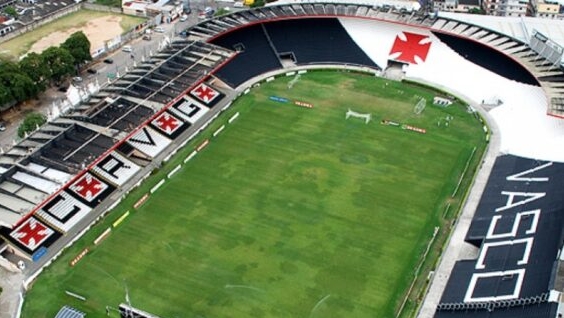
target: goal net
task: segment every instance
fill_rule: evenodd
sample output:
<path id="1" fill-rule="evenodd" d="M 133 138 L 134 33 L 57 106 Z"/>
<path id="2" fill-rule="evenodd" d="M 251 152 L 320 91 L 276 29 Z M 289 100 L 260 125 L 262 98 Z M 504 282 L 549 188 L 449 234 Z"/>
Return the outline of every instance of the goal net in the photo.
<path id="1" fill-rule="evenodd" d="M 346 119 L 350 118 L 351 117 L 357 118 L 364 119 L 366 124 L 367 124 L 370 122 L 371 118 L 371 114 L 369 113 L 359 113 L 348 109 L 348 111 L 346 113 Z"/>

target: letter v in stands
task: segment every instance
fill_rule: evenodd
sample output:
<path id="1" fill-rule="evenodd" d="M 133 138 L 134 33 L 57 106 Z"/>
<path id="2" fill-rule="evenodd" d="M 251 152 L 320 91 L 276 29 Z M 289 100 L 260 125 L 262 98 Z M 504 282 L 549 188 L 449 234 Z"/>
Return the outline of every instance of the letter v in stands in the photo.
<path id="1" fill-rule="evenodd" d="M 126 141 L 138 150 L 147 155 L 154 158 L 164 150 L 171 142 L 171 140 L 160 134 L 158 132 L 147 126 L 140 129 Z"/>
<path id="2" fill-rule="evenodd" d="M 195 97 L 206 105 L 211 107 L 212 106 L 216 104 L 221 98 L 220 97 L 222 94 L 209 86 L 203 83 L 202 83 L 197 86 L 197 87 L 190 91 L 190 94 Z"/>
<path id="3" fill-rule="evenodd" d="M 403 62 L 414 64 L 422 64 L 426 59 L 431 46 L 431 40 L 429 36 L 425 35 L 407 32 L 402 32 L 396 36 L 395 40 L 389 54 L 390 58 Z"/>

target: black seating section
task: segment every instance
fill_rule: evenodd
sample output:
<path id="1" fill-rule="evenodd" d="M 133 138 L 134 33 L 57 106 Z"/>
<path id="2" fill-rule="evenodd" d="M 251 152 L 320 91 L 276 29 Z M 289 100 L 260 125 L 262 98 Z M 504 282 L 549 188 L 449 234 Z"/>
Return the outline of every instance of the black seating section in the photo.
<path id="1" fill-rule="evenodd" d="M 555 176 L 561 176 L 564 172 L 564 163 L 551 163 L 508 155 L 504 155 L 497 158 L 467 234 L 466 241 L 480 248 L 480 256 L 475 259 L 457 261 L 451 273 L 434 318 L 459 317 L 471 314 L 473 318 L 502 318 L 509 317 L 548 318 L 555 317 L 553 305 L 546 304 L 548 292 L 553 289 L 562 290 L 562 280 L 554 279 L 558 266 L 558 257 L 564 234 L 564 179 Z M 488 304 L 490 310 L 473 307 L 477 304 L 470 302 L 464 304 L 468 292 L 477 301 L 482 300 Z M 491 302 L 496 297 L 509 295 L 518 294 L 508 301 L 498 300 Z M 519 264 L 526 254 L 526 240 L 531 244 L 525 264 Z M 528 202 L 524 200 L 534 193 L 544 195 Z M 506 235 L 503 237 L 492 237 L 487 234 L 493 225 L 495 235 Z M 522 213 L 537 213 L 538 220 L 531 215 L 517 216 Z M 516 197 L 509 202 L 508 195 L 514 193 Z M 515 231 L 511 234 L 514 224 L 519 224 Z M 472 285 L 472 277 L 477 278 Z"/>
<path id="2" fill-rule="evenodd" d="M 379 68 L 358 46 L 348 34 L 336 18 L 310 18 L 308 19 L 301 19 L 274 21 L 249 26 L 226 33 L 210 41 L 214 44 L 233 50 L 244 47 L 244 51 L 239 53 L 234 59 L 217 71 L 216 75 L 230 85 L 235 87 L 252 78 L 265 72 L 282 68 L 281 64 L 277 54 L 293 53 L 296 59 L 296 64 L 300 65 L 317 64 L 347 64 L 368 66 L 375 68 Z"/>
<path id="3" fill-rule="evenodd" d="M 296 58 L 298 65 L 326 63 L 336 63 L 362 65 L 376 67 L 374 63 L 358 46 L 349 35 L 337 19 L 333 18 L 310 18 L 308 19 L 298 19 L 275 21 L 266 23 L 265 25 L 269 35 L 278 53 L 293 52 Z"/>
<path id="4" fill-rule="evenodd" d="M 261 25 L 257 24 L 232 31 L 212 40 L 212 43 L 234 51 L 236 46 L 245 49 L 238 53 L 234 58 L 215 73 L 218 77 L 233 87 L 237 87 L 245 81 L 263 73 L 273 70 L 281 68 L 280 62 L 270 45 Z"/>
<path id="5" fill-rule="evenodd" d="M 457 36 L 437 32 L 433 32 L 440 40 L 466 59 L 501 76 L 511 80 L 531 85 L 540 86 L 536 78 L 526 69 L 522 65 L 500 52 L 494 49 L 477 42 Z"/>
<path id="6" fill-rule="evenodd" d="M 539 318 L 556 317 L 556 313 L 558 308 L 558 303 L 546 303 L 529 305 L 495 309 L 491 310 L 485 309 L 470 309 L 456 310 L 452 309 L 448 310 L 441 310 L 436 312 L 435 318 L 514 318 L 518 317 L 535 318 Z"/>
<path id="7" fill-rule="evenodd" d="M 69 165 L 76 167 L 81 167 L 83 163 L 86 165 L 92 162 L 114 144 L 114 140 L 109 137 L 102 135 L 97 135 L 94 131 L 84 127 L 76 125 L 61 135 L 50 142 L 41 149 L 41 154 L 40 159 L 47 160 L 48 167 L 60 162 L 61 166 L 57 166 L 57 170 Z"/>

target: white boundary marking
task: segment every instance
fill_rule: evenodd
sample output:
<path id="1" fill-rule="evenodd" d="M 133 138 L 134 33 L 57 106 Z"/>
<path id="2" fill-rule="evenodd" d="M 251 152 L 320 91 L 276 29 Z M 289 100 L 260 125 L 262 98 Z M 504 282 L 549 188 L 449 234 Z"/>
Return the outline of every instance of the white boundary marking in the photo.
<path id="1" fill-rule="evenodd" d="M 165 179 L 163 179 L 157 183 L 153 188 L 152 187 L 150 191 L 151 195 L 153 193 L 165 183 Z"/>

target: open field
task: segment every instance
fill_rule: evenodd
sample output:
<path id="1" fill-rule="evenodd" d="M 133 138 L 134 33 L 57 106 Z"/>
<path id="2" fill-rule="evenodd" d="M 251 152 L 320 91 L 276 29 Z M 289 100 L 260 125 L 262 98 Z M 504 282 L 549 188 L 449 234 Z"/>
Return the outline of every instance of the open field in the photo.
<path id="1" fill-rule="evenodd" d="M 196 144 L 212 133 L 206 132 L 126 199 L 121 205 L 42 274 L 27 295 L 22 317 L 53 317 L 61 306 L 68 304 L 95 317 L 105 316 L 105 305 L 116 307 L 124 298 L 127 283 L 132 305 L 164 317 L 393 317 L 413 278 L 413 273 L 436 227 L 451 222 L 443 218 L 446 203 L 456 208 L 467 190 L 462 188 L 455 197 L 450 198 L 474 147 L 479 147 L 467 171 L 470 176 L 479 161 L 485 142 L 481 124 L 459 104 L 445 109 L 428 104 L 422 115 L 414 115 L 415 94 L 431 100 L 434 93 L 429 90 L 363 75 L 335 72 L 317 72 L 303 75 L 290 90 L 286 83 L 293 78 L 284 78 L 265 84 L 239 99 L 226 115 L 239 111 L 240 117 L 167 182 L 138 210 L 132 210 L 132 204 L 190 152 Z M 126 210 L 133 212 L 100 246 L 93 246 L 92 241 Z M 313 110 L 274 102 L 267 98 L 273 95 L 313 103 Z M 379 123 L 383 118 L 428 129 L 426 135 Z M 344 119 L 347 108 L 372 113 L 373 119 L 368 125 L 358 118 Z M 86 246 L 92 251 L 72 269 L 68 262 Z M 88 299 L 83 302 L 65 295 L 65 289 L 84 296 Z M 452 116 L 449 127 L 436 125 L 447 116 Z M 227 121 L 225 115 L 215 122 L 210 131 Z"/>
<path id="2" fill-rule="evenodd" d="M 125 32 L 145 20 L 143 18 L 117 14 L 108 12 L 101 12 L 89 10 L 82 10 L 68 15 L 8 41 L 0 44 L 0 51 L 3 55 L 13 59 L 31 51 L 40 53 L 49 46 L 56 46 L 65 41 L 72 33 L 82 30 L 90 40 L 91 44 L 91 49 L 96 49 L 102 47 L 105 41 Z"/>

